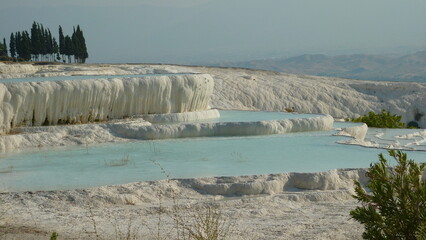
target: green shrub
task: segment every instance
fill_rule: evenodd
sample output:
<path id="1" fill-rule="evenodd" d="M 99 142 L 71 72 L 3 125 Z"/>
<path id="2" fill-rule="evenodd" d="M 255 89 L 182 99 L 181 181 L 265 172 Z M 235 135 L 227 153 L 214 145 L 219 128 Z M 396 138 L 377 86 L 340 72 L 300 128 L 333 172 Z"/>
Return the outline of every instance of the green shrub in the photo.
<path id="1" fill-rule="evenodd" d="M 370 180 L 366 187 L 370 190 L 367 192 L 358 181 L 355 181 L 355 195 L 352 196 L 362 203 L 362 206 L 358 207 L 350 212 L 351 217 L 364 225 L 365 230 L 362 236 L 366 239 L 426 239 L 426 182 L 421 180 L 421 176 L 425 167 L 425 163 L 416 163 L 412 160 L 407 160 L 407 155 L 399 151 L 390 150 L 389 153 L 397 162 L 397 167 L 390 167 L 387 161 L 381 153 L 379 156 L 380 161 L 371 165 L 367 173 Z"/>
<path id="2" fill-rule="evenodd" d="M 383 109 L 379 114 L 373 112 L 369 112 L 368 114 L 355 119 L 352 119 L 353 122 L 361 122 L 366 123 L 369 127 L 386 128 L 405 128 L 405 124 L 401 121 L 402 116 L 394 115 L 390 114 L 390 112 Z"/>
<path id="3" fill-rule="evenodd" d="M 57 240 L 58 236 L 57 232 L 53 232 L 50 237 L 50 240 Z"/>

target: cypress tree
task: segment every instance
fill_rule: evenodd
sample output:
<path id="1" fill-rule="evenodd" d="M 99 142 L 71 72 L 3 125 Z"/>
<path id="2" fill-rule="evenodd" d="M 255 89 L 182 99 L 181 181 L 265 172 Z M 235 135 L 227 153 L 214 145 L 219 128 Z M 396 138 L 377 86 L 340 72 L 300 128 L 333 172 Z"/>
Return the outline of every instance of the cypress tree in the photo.
<path id="1" fill-rule="evenodd" d="M 50 62 L 52 59 L 52 57 L 51 57 L 53 53 L 53 41 L 52 36 L 50 30 L 51 29 L 47 29 L 47 33 L 46 40 L 47 41 L 46 46 L 46 53 L 48 56 Z"/>
<path id="2" fill-rule="evenodd" d="M 38 41 L 37 46 L 38 50 L 37 51 L 39 55 L 39 57 L 40 61 L 43 57 L 44 41 L 44 28 L 42 24 L 37 24 L 38 27 L 37 28 Z"/>
<path id="3" fill-rule="evenodd" d="M 73 46 L 71 38 L 67 35 L 65 38 L 65 45 L 64 43 L 65 47 L 65 54 L 68 58 L 68 62 L 71 63 L 71 57 L 73 53 Z"/>
<path id="4" fill-rule="evenodd" d="M 64 59 L 65 51 L 65 39 L 62 28 L 63 27 L 59 26 L 59 52 L 62 56 L 62 59 Z"/>
<path id="5" fill-rule="evenodd" d="M 43 34 L 41 29 L 42 25 L 38 23 L 37 22 L 36 33 L 36 38 L 37 36 L 36 45 L 36 50 L 33 50 L 35 53 L 36 51 L 37 57 L 40 61 L 42 57 L 43 41 Z"/>
<path id="6" fill-rule="evenodd" d="M 43 57 L 43 61 L 44 60 L 46 59 L 47 49 L 47 31 L 48 30 L 44 29 L 43 24 L 40 24 L 41 28 L 40 27 L 41 39 L 41 49 L 40 53 Z"/>
<path id="7" fill-rule="evenodd" d="M 4 55 L 4 47 L 2 43 L 0 43 L 0 57 L 3 57 Z"/>
<path id="8" fill-rule="evenodd" d="M 9 45 L 11 57 L 14 59 L 16 56 L 16 45 L 15 38 L 13 32 L 12 34 L 11 32 Z"/>
<path id="9" fill-rule="evenodd" d="M 33 59 L 34 61 L 38 59 L 38 55 L 37 57 L 39 50 L 38 43 L 39 39 L 38 34 L 38 26 L 36 22 L 34 21 L 31 28 L 31 41 L 32 51 Z"/>
<path id="10" fill-rule="evenodd" d="M 85 61 L 88 57 L 87 47 L 86 45 L 84 36 L 83 31 L 80 30 L 79 33 L 80 43 L 81 41 L 82 46 L 81 53 L 82 63 L 85 63 Z M 79 27 L 78 25 L 78 29 L 81 29 Z"/>
<path id="11" fill-rule="evenodd" d="M 3 42 L 4 43 L 0 44 L 0 56 L 7 57 L 8 57 L 8 54 L 6 42 L 5 38 L 3 38 Z"/>
<path id="12" fill-rule="evenodd" d="M 24 60 L 28 61 L 31 60 L 31 39 L 28 32 L 26 31 L 25 30 L 22 34 L 21 50 L 22 55 L 21 56 Z"/>
<path id="13" fill-rule="evenodd" d="M 22 44 L 21 39 L 22 39 L 21 34 L 19 31 L 17 32 L 16 32 L 15 36 L 15 40 L 17 56 L 18 61 L 19 61 L 22 55 L 22 47 L 21 49 Z"/>
<path id="14" fill-rule="evenodd" d="M 88 56 L 84 35 L 79 25 L 77 27 L 73 27 L 73 32 L 71 36 L 67 35 L 64 35 L 62 27 L 59 24 L 59 45 L 55 37 L 53 37 L 49 28 L 45 28 L 42 24 L 33 21 L 30 32 L 30 34 L 26 31 L 11 33 L 9 46 L 11 56 L 17 60 L 35 61 L 46 60 L 52 61 L 61 60 L 61 54 L 63 62 L 67 57 L 70 64 L 74 57 L 74 62 L 79 63 L 84 63 Z M 8 51 L 5 38 L 2 44 L 0 41 L 0 56 L 4 55 L 8 56 Z"/>
<path id="15" fill-rule="evenodd" d="M 1 42 L 0 44 L 0 57 L 6 56 L 5 55 L 5 47 Z"/>
<path id="16" fill-rule="evenodd" d="M 79 40 L 77 36 L 77 34 L 75 28 L 73 28 L 73 33 L 71 37 L 73 49 L 72 55 L 74 55 L 74 61 L 78 63 L 79 61 L 80 63 L 80 49 L 81 45 Z"/>
<path id="17" fill-rule="evenodd" d="M 54 36 L 52 40 L 53 44 L 53 51 L 52 56 L 53 54 L 54 61 L 59 61 L 61 59 L 59 53 L 59 47 L 57 42 Z M 56 55 L 56 60 L 55 58 Z"/>
<path id="18" fill-rule="evenodd" d="M 75 34 L 77 39 L 78 45 L 78 53 L 77 51 L 79 63 L 85 63 L 85 61 L 88 57 L 87 49 L 83 32 L 80 28 L 80 27 L 78 24 Z"/>
<path id="19" fill-rule="evenodd" d="M 7 39 L 3 38 L 3 45 L 4 47 L 6 52 L 5 53 L 6 56 L 8 56 L 8 54 L 6 40 Z"/>

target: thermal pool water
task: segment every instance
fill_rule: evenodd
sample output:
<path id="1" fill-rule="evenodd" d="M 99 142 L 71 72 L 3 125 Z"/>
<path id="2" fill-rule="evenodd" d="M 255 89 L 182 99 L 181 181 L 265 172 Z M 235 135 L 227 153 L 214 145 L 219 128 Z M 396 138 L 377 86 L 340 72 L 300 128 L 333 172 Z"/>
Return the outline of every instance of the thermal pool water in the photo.
<path id="1" fill-rule="evenodd" d="M 0 187 L 2 191 L 24 191 L 70 189 L 143 181 L 157 180 L 169 178 L 189 178 L 219 176 L 255 175 L 259 174 L 293 172 L 316 172 L 339 168 L 367 168 L 371 162 L 376 161 L 378 153 L 386 153 L 384 149 L 368 148 L 335 143 L 349 138 L 340 136 L 333 136 L 337 130 L 281 134 L 277 135 L 241 137 L 214 137 L 161 140 L 134 140 L 127 142 L 102 144 L 72 147 L 41 148 L 0 154 Z M 303 118 L 316 116 L 312 115 L 266 112 L 220 111 L 221 115 L 220 119 L 210 121 L 230 122 L 235 121 L 258 121 L 289 118 Z M 425 161 L 426 153 L 422 151 L 409 151 L 409 157 L 418 161 Z M 360 124 L 336 122 L 333 128 L 352 127 Z M 398 135 L 405 132 L 398 130 Z"/>
<path id="2" fill-rule="evenodd" d="M 335 135 L 340 128 L 359 126 L 359 124 L 335 122 L 334 129 L 330 130 L 333 120 L 330 116 L 273 112 L 220 111 L 221 118 L 200 120 L 208 116 L 215 116 L 214 112 L 203 113 L 213 101 L 216 105 L 230 101 L 214 98 L 214 79 L 208 74 L 178 73 L 163 73 L 154 69 L 142 71 L 161 74 L 129 74 L 43 77 L 44 73 L 40 72 L 36 77 L 0 79 L 0 97 L 3 101 L 0 110 L 0 133 L 7 134 L 22 127 L 17 138 L 4 134 L 0 156 L 0 191 L 25 191 L 70 189 L 172 178 L 187 178 L 219 176 L 251 175 L 290 172 L 316 172 L 339 168 L 366 168 L 377 159 L 377 154 L 386 152 L 383 148 L 401 147 L 409 151 L 409 157 L 418 161 L 426 161 L 426 130 L 415 130 L 369 129 L 365 137 L 366 127 L 360 143 L 377 148 L 370 148 L 336 143 L 359 144 L 358 138 L 351 142 L 349 137 Z M 95 120 L 103 121 L 150 114 L 174 113 L 178 120 L 188 112 L 200 113 L 197 121 L 174 124 L 171 118 L 153 117 L 152 125 L 138 122 L 109 123 L 99 124 L 96 129 L 104 131 L 104 135 L 120 141 L 113 143 L 70 145 L 64 142 L 67 147 L 43 147 L 43 140 L 55 141 L 70 137 L 79 142 L 79 136 L 60 135 L 64 132 L 78 132 L 79 125 L 73 125 L 59 134 L 55 129 L 60 127 L 32 127 L 66 122 L 73 123 L 89 123 Z M 354 102 L 343 99 L 349 90 L 326 87 L 319 92 L 326 92 L 331 89 L 337 93 L 341 90 L 344 94 L 338 97 L 308 96 L 302 91 L 295 95 L 284 92 L 291 86 L 303 87 L 298 84 L 285 84 L 285 88 L 276 91 L 292 99 L 279 98 L 278 102 L 272 101 L 271 92 L 267 92 L 266 97 L 241 97 L 241 106 L 261 104 L 266 110 L 269 103 L 284 109 L 283 103 L 289 102 L 296 103 L 299 95 L 303 97 L 299 108 L 315 99 L 315 107 L 322 106 L 329 107 L 334 98 L 346 104 Z M 218 82 L 219 88 L 233 89 L 239 84 L 247 85 L 247 80 L 255 90 L 252 95 L 263 92 L 262 78 L 244 76 L 230 85 L 221 86 L 229 76 L 224 74 Z M 364 87 L 351 82 L 351 88 L 367 94 L 382 89 L 382 85 L 368 84 Z M 327 112 L 336 116 L 343 115 L 325 108 L 315 112 Z M 137 140 L 146 139 L 176 138 L 180 139 L 154 140 Z M 274 87 L 281 86 L 281 78 L 274 83 Z M 313 108 L 306 106 L 305 112 L 313 112 Z M 353 103 L 358 107 L 364 109 L 365 105 Z M 321 99 L 328 103 L 321 105 Z M 286 81 L 294 81 L 285 76 Z"/>

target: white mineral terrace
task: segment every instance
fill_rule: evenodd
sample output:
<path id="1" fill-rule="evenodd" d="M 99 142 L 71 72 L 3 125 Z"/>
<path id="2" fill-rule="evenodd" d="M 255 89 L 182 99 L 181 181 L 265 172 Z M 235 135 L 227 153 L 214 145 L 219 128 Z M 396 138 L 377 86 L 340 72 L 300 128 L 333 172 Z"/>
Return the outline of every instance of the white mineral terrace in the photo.
<path id="1" fill-rule="evenodd" d="M 0 63 L 0 151 L 11 151 L 35 147 L 46 150 L 45 146 L 94 145 L 101 142 L 119 142 L 128 139 L 154 139 L 202 136 L 271 134 L 315 130 L 330 130 L 334 118 L 358 117 L 371 111 L 378 112 L 383 109 L 402 116 L 402 120 L 426 128 L 426 83 L 410 82 L 380 82 L 297 75 L 256 70 L 162 65 L 133 65 L 129 64 L 111 65 L 41 65 Z M 360 205 L 353 197 L 353 180 L 358 180 L 364 185 L 367 181 L 364 168 L 322 171 L 315 167 L 330 161 L 329 149 L 338 155 L 337 162 L 349 155 L 354 155 L 357 161 L 365 161 L 366 165 L 377 160 L 378 148 L 416 150 L 408 153 L 419 162 L 424 161 L 426 134 L 424 129 L 389 131 L 385 129 L 369 129 L 364 125 L 343 126 L 340 132 L 319 132 L 325 138 L 339 138 L 344 144 L 355 144 L 374 148 L 335 144 L 324 141 L 314 146 L 322 151 L 312 154 L 309 139 L 298 146 L 300 138 L 287 138 L 295 144 L 289 149 L 285 144 L 271 145 L 268 151 L 258 151 L 256 140 L 248 139 L 240 142 L 252 142 L 249 148 L 256 152 L 254 168 L 266 165 L 265 156 L 276 150 L 280 157 L 277 161 L 287 160 L 300 166 L 308 157 L 317 172 L 297 173 L 280 170 L 274 174 L 239 176 L 169 179 L 158 181 L 136 182 L 74 190 L 50 191 L 0 192 L 0 239 L 49 239 L 52 232 L 57 232 L 60 239 L 123 239 L 127 237 L 137 239 L 178 239 L 177 218 L 182 222 L 193 223 L 195 214 L 205 212 L 206 207 L 218 208 L 229 231 L 226 239 L 362 239 L 363 226 L 350 218 L 349 211 Z M 282 112 L 290 109 L 300 113 L 322 114 L 311 118 L 270 120 L 247 122 L 223 122 L 205 121 L 219 116 L 215 108 Z M 2 83 L 1 78 L 48 77 L 86 75 L 129 75 L 184 72 L 201 74 L 87 80 L 52 82 Z M 15 170 L 13 164 L 0 169 L 1 178 L 19 181 L 21 176 L 32 172 Z M 39 173 L 58 161 L 65 163 L 64 159 L 51 159 L 47 157 L 40 162 Z M 118 166 L 103 166 L 109 178 L 124 170 Z M 83 170 L 74 162 L 66 162 L 79 171 L 75 181 L 81 181 Z M 172 152 L 177 141 L 172 139 L 170 145 L 166 144 L 161 153 Z M 236 148 L 235 140 L 233 145 L 223 142 L 217 152 L 222 152 L 225 147 Z M 193 165 L 178 163 L 181 167 L 194 172 Z M 190 149 L 196 145 L 189 141 L 181 141 Z M 236 155 L 242 166 L 250 165 Z M 53 125 L 66 122 L 87 124 Z M 300 159 L 295 162 L 292 152 L 296 152 Z M 86 178 L 95 179 L 91 170 Z M 92 121 L 110 119 L 99 123 L 86 123 Z M 215 149 L 213 143 L 205 149 Z M 62 175 L 53 179 L 67 179 Z M 137 169 L 129 163 L 128 169 Z M 334 133 L 339 137 L 325 136 Z M 224 163 L 233 161 L 225 159 Z"/>
<path id="2" fill-rule="evenodd" d="M 2 78 L 41 77 L 102 75 L 151 74 L 193 72 L 204 73 L 212 76 L 214 81 L 214 88 L 210 104 L 211 108 L 269 111 L 285 111 L 285 109 L 293 109 L 298 112 L 309 113 L 328 114 L 332 116 L 341 118 L 350 117 L 357 117 L 370 111 L 379 112 L 383 109 L 402 116 L 404 122 L 415 122 L 422 128 L 426 127 L 426 83 L 414 82 L 385 82 L 353 80 L 325 77 L 308 76 L 244 69 L 232 69 L 208 67 L 194 67 L 163 65 L 135 65 L 123 64 L 115 65 L 107 64 L 85 65 L 42 65 L 20 64 L 0 64 L 0 83 Z"/>
<path id="3" fill-rule="evenodd" d="M 128 139 L 141 139 L 143 140 L 181 138 L 223 136 L 245 136 L 279 134 L 295 132 L 316 131 L 332 130 L 334 120 L 330 115 L 317 116 L 261 121 L 241 122 L 237 121 L 229 122 L 198 122 L 190 123 L 194 121 L 207 120 L 213 118 L 218 118 L 220 115 L 217 109 L 207 110 L 207 111 L 171 114 L 156 114 L 150 117 L 162 122 L 169 121 L 168 124 L 153 124 L 142 118 L 127 119 L 111 121 L 106 123 L 90 124 L 26 127 L 15 128 L 12 134 L 4 135 L 0 136 L 0 152 L 16 149 L 33 147 L 66 146 L 78 144 L 87 144 L 124 141 Z M 170 124 L 174 121 L 178 123 Z"/>
<path id="4" fill-rule="evenodd" d="M 158 76 L 123 78 L 55 81 L 39 82 L 0 83 L 0 133 L 7 133 L 12 129 L 18 126 L 30 126 L 53 125 L 60 123 L 83 123 L 128 117 L 142 114 L 175 113 L 207 110 L 213 91 L 214 82 L 209 74 L 191 74 L 190 75 Z"/>

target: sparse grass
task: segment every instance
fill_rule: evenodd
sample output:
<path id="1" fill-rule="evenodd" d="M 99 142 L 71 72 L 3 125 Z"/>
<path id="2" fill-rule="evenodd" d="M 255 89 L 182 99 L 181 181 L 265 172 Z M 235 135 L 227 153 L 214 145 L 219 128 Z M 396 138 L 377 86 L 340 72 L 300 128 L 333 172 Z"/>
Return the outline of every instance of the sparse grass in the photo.
<path id="1" fill-rule="evenodd" d="M 151 239 L 156 240 L 167 240 L 171 239 L 180 240 L 212 240 L 225 239 L 230 231 L 231 224 L 225 215 L 221 212 L 220 207 L 207 202 L 203 203 L 199 203 L 195 206 L 190 206 L 184 201 L 177 201 L 176 198 L 178 194 L 175 189 L 169 173 L 159 162 L 154 159 L 151 161 L 159 167 L 162 174 L 166 177 L 167 183 L 164 189 L 163 186 L 156 192 L 159 200 L 158 205 L 154 203 L 153 210 L 148 216 L 144 215 L 144 210 L 137 208 L 136 203 L 130 202 L 125 202 L 126 206 L 131 208 L 130 212 L 126 211 L 113 211 L 101 209 L 95 209 L 96 204 L 92 203 L 88 204 L 86 208 L 87 213 L 85 218 L 83 218 L 84 224 L 76 239 L 90 239 L 101 240 L 105 239 L 126 240 Z M 115 167 L 128 165 L 130 161 L 127 155 L 118 160 L 105 161 L 105 166 Z M 58 239 L 62 238 L 61 233 L 57 231 L 50 231 L 50 239 Z M 156 153 L 161 152 L 154 143 L 150 143 L 150 150 Z M 235 153 L 235 158 L 241 158 L 240 154 Z M 164 203 L 164 199 L 168 200 Z"/>
<path id="2" fill-rule="evenodd" d="M 1 169 L 0 170 L 0 174 L 11 173 L 13 172 L 14 168 L 15 167 L 11 165 L 5 168 Z"/>
<path id="3" fill-rule="evenodd" d="M 90 212 L 89 218 L 92 224 L 93 230 L 93 232 L 87 232 L 86 230 L 86 233 L 93 234 L 96 238 L 94 239 L 100 239 L 100 235 L 99 235 L 97 223 L 95 219 L 94 213 L 93 212 L 92 207 L 89 207 L 89 214 Z"/>
<path id="4" fill-rule="evenodd" d="M 208 206 L 203 206 L 205 207 L 192 208 L 189 216 L 185 219 L 182 218 L 182 214 L 177 216 L 180 217 L 179 222 L 180 231 L 182 231 L 182 235 L 184 239 L 199 240 L 212 240 L 225 239 L 228 235 L 230 231 L 231 226 L 223 214 L 218 207 Z"/>
<path id="5" fill-rule="evenodd" d="M 89 154 L 89 145 L 87 141 L 85 141 L 85 146 L 86 154 Z"/>
<path id="6" fill-rule="evenodd" d="M 210 205 L 199 207 L 194 207 L 185 209 L 181 208 L 177 202 L 175 189 L 170 186 L 167 190 L 171 195 L 173 203 L 172 211 L 169 216 L 174 220 L 175 224 L 176 238 L 178 240 L 213 240 L 224 239 L 230 231 L 230 224 L 222 213 L 219 207 Z M 158 215 L 157 236 L 157 240 L 163 239 L 160 233 L 161 225 L 161 216 L 164 211 L 162 211 L 161 193 L 159 193 L 160 205 Z M 158 166 L 166 178 L 167 182 L 170 183 L 170 175 L 162 166 L 159 162 L 153 160 L 153 163 Z M 237 155 L 241 158 L 241 155 Z"/>
<path id="7" fill-rule="evenodd" d="M 156 144 L 155 141 L 149 141 L 148 143 L 149 149 L 151 152 L 156 154 L 160 153 L 160 150 L 158 149 Z"/>
<path id="8" fill-rule="evenodd" d="M 230 222 L 220 210 L 220 207 L 211 205 L 207 203 L 207 206 L 186 207 L 172 206 L 165 207 L 162 205 L 155 207 L 155 211 L 158 217 L 154 227 L 152 228 L 144 221 L 140 219 L 144 217 L 141 212 L 135 212 L 128 215 L 124 219 L 114 212 L 104 213 L 98 211 L 94 211 L 92 207 L 88 207 L 87 218 L 87 226 L 78 238 L 102 240 L 104 239 L 127 240 L 149 239 L 158 240 L 167 240 L 171 239 L 178 240 L 214 240 L 225 239 L 230 232 L 231 226 Z M 103 214 L 108 222 L 101 225 L 99 214 Z M 147 218 L 147 221 L 153 221 L 153 218 Z M 170 221 L 176 222 L 170 225 Z"/>
<path id="9" fill-rule="evenodd" d="M 76 239 L 92 239 L 101 240 L 105 239 L 126 240 L 131 240 L 144 239 L 141 235 L 141 230 L 144 225 L 138 224 L 134 215 L 130 215 L 127 219 L 118 219 L 116 214 L 113 212 L 102 213 L 106 214 L 109 224 L 103 226 L 103 229 L 102 226 L 98 221 L 92 206 L 88 205 L 87 219 L 84 220 L 87 221 L 86 225 L 89 228 L 83 228 L 83 232 Z"/>
<path id="10" fill-rule="evenodd" d="M 122 159 L 117 160 L 113 160 L 109 161 L 104 160 L 105 166 L 114 167 L 125 166 L 129 164 L 129 155 L 126 155 L 121 158 Z"/>
<path id="11" fill-rule="evenodd" d="M 231 153 L 231 156 L 234 161 L 239 162 L 246 162 L 247 160 L 243 155 L 242 153 L 234 151 L 234 152 Z"/>
<path id="12" fill-rule="evenodd" d="M 112 223 L 114 227 L 115 239 L 120 240 L 133 240 L 142 239 L 142 238 L 138 236 L 140 235 L 140 231 L 143 226 L 139 225 L 136 224 L 134 220 L 130 219 L 127 220 L 127 223 L 123 224 L 125 225 L 121 227 L 120 226 L 121 221 L 119 221 L 116 219 L 114 223 Z"/>

